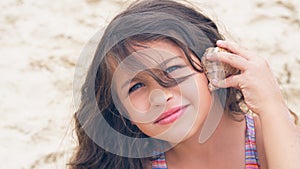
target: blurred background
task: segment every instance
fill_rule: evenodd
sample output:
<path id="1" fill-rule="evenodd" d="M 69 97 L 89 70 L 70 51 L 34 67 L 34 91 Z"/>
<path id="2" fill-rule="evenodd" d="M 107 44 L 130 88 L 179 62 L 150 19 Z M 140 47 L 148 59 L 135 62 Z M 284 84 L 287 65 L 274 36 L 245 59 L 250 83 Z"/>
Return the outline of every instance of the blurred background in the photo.
<path id="1" fill-rule="evenodd" d="M 72 132 L 73 126 L 72 117 L 76 109 L 73 100 L 73 81 L 75 68 L 82 51 L 92 36 L 102 28 L 118 13 L 128 6 L 133 0 L 38 0 L 0 0 L 0 72 L 1 76 L 0 85 L 0 169 L 66 168 L 66 164 L 76 144 L 75 136 Z M 300 49 L 299 45 L 300 35 L 300 1 L 294 0 L 275 0 L 271 1 L 263 0 L 242 1 L 238 0 L 219 1 L 213 0 L 190 0 L 194 4 L 217 22 L 224 35 L 229 39 L 233 40 L 264 57 L 268 59 L 282 89 L 283 93 L 290 108 L 300 115 Z"/>

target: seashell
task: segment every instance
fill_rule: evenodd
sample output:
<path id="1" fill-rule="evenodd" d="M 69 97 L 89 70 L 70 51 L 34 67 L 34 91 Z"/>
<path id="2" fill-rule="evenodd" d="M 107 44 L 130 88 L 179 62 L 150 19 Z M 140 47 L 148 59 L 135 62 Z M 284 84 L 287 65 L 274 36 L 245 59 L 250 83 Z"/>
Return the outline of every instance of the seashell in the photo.
<path id="1" fill-rule="evenodd" d="M 204 67 L 204 71 L 209 81 L 208 87 L 210 91 L 213 91 L 219 89 L 210 82 L 214 79 L 218 80 L 222 80 L 232 75 L 238 74 L 240 73 L 239 69 L 233 67 L 228 64 L 216 61 L 211 61 L 207 60 L 207 54 L 212 55 L 217 52 L 230 52 L 226 50 L 221 48 L 215 47 L 209 47 L 211 48 L 207 48 L 204 54 L 201 59 L 202 64 L 203 62 Z"/>

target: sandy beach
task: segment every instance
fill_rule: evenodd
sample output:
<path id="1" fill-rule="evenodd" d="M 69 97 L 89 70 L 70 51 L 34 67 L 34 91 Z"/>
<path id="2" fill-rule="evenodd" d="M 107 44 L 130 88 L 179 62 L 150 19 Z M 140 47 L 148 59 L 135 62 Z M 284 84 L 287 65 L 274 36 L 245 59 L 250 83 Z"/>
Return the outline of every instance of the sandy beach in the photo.
<path id="1" fill-rule="evenodd" d="M 72 132 L 73 126 L 72 117 L 76 107 L 74 101 L 73 84 L 75 68 L 84 48 L 88 48 L 87 43 L 95 33 L 104 27 L 112 17 L 127 6 L 132 1 L 118 0 L 73 0 L 55 1 L 45 0 L 41 1 L 29 0 L 1 0 L 0 5 L 0 59 L 1 88 L 0 95 L 0 115 L 1 119 L 0 128 L 0 169 L 41 169 L 66 168 L 66 164 L 76 144 L 75 136 Z M 210 16 L 218 23 L 220 28 L 227 38 L 233 40 L 267 58 L 274 73 L 278 80 L 289 107 L 300 115 L 300 49 L 299 45 L 300 33 L 300 1 L 294 0 L 276 0 L 272 1 L 258 0 L 247 1 L 233 0 L 225 1 L 193 0 L 197 6 Z M 75 84 L 75 89 L 79 88 Z"/>

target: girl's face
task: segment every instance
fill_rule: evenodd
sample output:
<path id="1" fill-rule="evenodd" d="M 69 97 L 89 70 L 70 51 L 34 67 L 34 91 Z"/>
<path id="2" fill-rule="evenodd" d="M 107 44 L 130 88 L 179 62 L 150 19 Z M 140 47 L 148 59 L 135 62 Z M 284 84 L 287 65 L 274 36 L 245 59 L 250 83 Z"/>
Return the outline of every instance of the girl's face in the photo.
<path id="1" fill-rule="evenodd" d="M 199 131 L 211 107 L 212 96 L 208 88 L 208 82 L 204 73 L 200 73 L 194 70 L 187 60 L 183 51 L 176 45 L 168 41 L 157 41 L 149 43 L 142 44 L 148 48 L 140 47 L 135 48 L 140 54 L 132 54 L 129 59 L 120 64 L 114 74 L 113 80 L 115 85 L 116 93 L 121 103 L 114 104 L 121 104 L 126 111 L 129 119 L 143 132 L 150 137 L 156 138 L 170 142 L 177 143 L 190 137 Z M 143 73 L 143 70 L 139 71 L 130 71 L 126 70 L 126 66 L 130 60 L 137 60 L 145 65 L 149 68 L 160 69 L 168 73 L 169 76 L 176 78 L 191 75 L 185 80 L 171 87 L 163 87 L 147 73 Z M 195 56 L 191 54 L 192 58 L 196 58 Z"/>

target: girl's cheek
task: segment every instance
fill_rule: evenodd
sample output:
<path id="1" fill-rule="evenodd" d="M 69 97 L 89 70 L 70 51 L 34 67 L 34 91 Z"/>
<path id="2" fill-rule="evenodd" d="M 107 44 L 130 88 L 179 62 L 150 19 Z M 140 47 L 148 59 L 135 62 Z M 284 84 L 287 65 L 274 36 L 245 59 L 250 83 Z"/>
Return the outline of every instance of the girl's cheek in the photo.
<path id="1" fill-rule="evenodd" d="M 149 100 L 147 92 L 145 89 L 141 89 L 140 91 L 133 93 L 130 95 L 128 100 L 130 108 L 133 112 L 146 112 L 148 111 L 150 107 L 149 104 Z"/>

